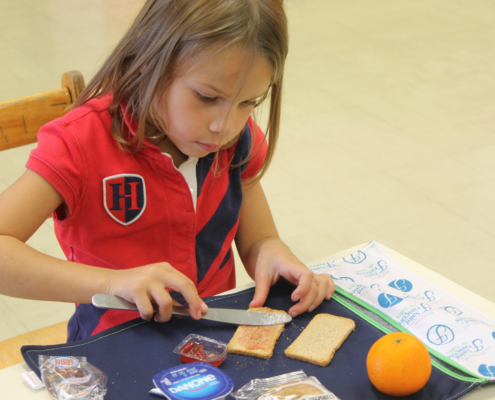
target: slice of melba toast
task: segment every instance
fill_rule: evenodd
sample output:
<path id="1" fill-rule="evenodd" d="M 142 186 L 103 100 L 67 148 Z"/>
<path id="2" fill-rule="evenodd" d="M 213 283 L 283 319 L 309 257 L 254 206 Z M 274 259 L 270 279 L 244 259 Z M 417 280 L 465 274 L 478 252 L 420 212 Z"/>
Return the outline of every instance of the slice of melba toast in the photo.
<path id="1" fill-rule="evenodd" d="M 298 359 L 322 366 L 328 365 L 333 357 L 335 352 L 355 328 L 355 323 L 352 319 L 336 316 L 329 314 L 317 314 L 310 322 L 298 337 L 285 351 L 285 355 L 290 358 Z"/>
<path id="2" fill-rule="evenodd" d="M 285 324 L 279 324 L 277 325 L 267 325 L 263 326 L 253 325 L 240 325 L 232 338 L 228 344 L 228 349 L 229 353 L 235 353 L 267 359 L 272 357 L 275 344 L 284 328 Z M 249 311 L 255 311 L 286 314 L 286 311 L 275 310 L 265 307 L 254 307 L 249 309 Z"/>

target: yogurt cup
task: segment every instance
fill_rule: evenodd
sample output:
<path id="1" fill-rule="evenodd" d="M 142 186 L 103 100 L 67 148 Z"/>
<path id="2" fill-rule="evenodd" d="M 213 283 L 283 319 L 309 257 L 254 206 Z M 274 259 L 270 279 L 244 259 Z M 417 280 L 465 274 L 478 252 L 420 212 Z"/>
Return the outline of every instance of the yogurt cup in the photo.
<path id="1" fill-rule="evenodd" d="M 232 392 L 233 384 L 231 378 L 219 369 L 207 363 L 199 362 L 197 363 L 184 364 L 162 371 L 154 376 L 153 381 L 156 387 L 162 392 L 164 396 L 171 400 L 222 400 Z M 151 392 L 157 394 L 156 389 Z"/>

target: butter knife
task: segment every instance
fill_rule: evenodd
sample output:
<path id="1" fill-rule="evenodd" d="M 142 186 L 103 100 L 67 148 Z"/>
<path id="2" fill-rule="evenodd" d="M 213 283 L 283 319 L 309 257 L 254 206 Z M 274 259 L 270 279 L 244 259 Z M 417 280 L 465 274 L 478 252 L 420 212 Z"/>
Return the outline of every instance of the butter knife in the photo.
<path id="1" fill-rule="evenodd" d="M 231 309 L 215 308 L 208 308 L 207 313 L 202 316 L 202 319 L 241 325 L 274 325 L 291 322 L 291 315 L 279 313 L 272 313 L 253 311 Z M 129 302 L 124 299 L 117 296 L 102 294 L 97 294 L 92 297 L 92 303 L 95 307 L 105 309 L 111 309 L 137 311 L 137 306 L 133 303 Z M 173 306 L 172 314 L 186 316 L 190 316 L 189 308 L 181 306 Z"/>

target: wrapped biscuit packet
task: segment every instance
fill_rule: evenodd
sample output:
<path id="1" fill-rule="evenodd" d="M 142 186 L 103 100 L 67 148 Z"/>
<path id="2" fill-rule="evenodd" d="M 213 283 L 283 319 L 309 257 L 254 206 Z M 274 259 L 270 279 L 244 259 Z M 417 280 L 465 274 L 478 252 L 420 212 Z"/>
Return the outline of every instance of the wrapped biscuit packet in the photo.
<path id="1" fill-rule="evenodd" d="M 314 377 L 308 377 L 302 370 L 264 379 L 255 379 L 251 381 L 232 394 L 237 400 L 341 400 L 327 389 Z"/>
<path id="2" fill-rule="evenodd" d="M 38 362 L 43 383 L 52 397 L 58 400 L 70 400 L 74 399 L 97 400 L 103 400 L 107 390 L 106 388 L 107 378 L 106 374 L 91 364 L 87 362 L 86 357 L 58 356 L 49 356 L 39 355 Z"/>

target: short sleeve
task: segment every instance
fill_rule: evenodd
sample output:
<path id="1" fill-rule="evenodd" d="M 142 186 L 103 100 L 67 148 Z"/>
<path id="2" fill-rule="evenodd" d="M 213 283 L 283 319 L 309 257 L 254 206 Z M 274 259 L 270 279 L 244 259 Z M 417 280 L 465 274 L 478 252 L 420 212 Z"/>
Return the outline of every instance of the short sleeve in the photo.
<path id="1" fill-rule="evenodd" d="M 250 135 L 249 147 L 251 147 L 251 158 L 250 158 L 246 168 L 244 170 L 241 175 L 242 179 L 246 179 L 251 178 L 257 175 L 261 169 L 264 163 L 266 156 L 268 147 L 267 142 L 265 139 L 265 135 L 260 128 L 254 121 L 250 116 L 247 122 L 247 129 L 249 129 Z M 253 146 L 250 146 L 252 142 Z"/>
<path id="2" fill-rule="evenodd" d="M 59 120 L 55 120 L 42 127 L 38 133 L 38 146 L 31 153 L 27 163 L 26 167 L 37 173 L 53 186 L 64 199 L 68 206 L 71 214 L 74 213 L 80 200 L 85 180 L 85 171 L 80 149 L 72 134 L 68 131 L 64 124 Z"/>

